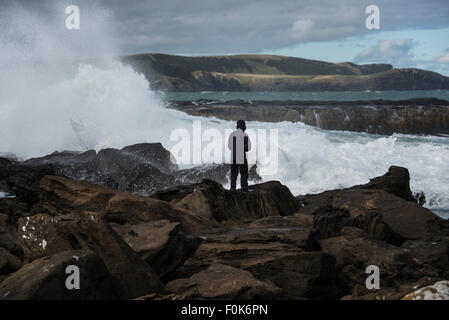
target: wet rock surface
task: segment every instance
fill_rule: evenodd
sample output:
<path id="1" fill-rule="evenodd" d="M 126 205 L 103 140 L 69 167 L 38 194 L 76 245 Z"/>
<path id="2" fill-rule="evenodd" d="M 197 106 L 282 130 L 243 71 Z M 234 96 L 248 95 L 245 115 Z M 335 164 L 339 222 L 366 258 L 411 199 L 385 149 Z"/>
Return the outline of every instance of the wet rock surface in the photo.
<path id="1" fill-rule="evenodd" d="M 262 281 L 255 279 L 251 273 L 240 269 L 220 264 L 213 264 L 206 270 L 198 273 L 187 279 L 177 279 L 168 283 L 165 288 L 166 294 L 175 294 L 185 299 L 227 299 L 238 300 L 261 299 L 271 299 L 276 298 L 280 294 L 282 290 L 269 281 Z"/>
<path id="2" fill-rule="evenodd" d="M 80 300 L 109 299 L 113 298 L 113 293 L 110 275 L 102 261 L 96 254 L 91 251 L 79 250 L 72 250 L 49 256 L 38 259 L 24 266 L 1 282 L 0 283 L 0 299 L 5 300 Z M 80 290 L 68 290 L 65 284 L 67 275 L 65 271 L 68 265 L 77 265 L 82 272 L 80 272 Z"/>
<path id="3" fill-rule="evenodd" d="M 328 130 L 334 130 L 364 132 L 375 134 L 390 135 L 394 133 L 415 134 L 449 134 L 449 102 L 444 100 L 425 98 L 399 101 L 378 100 L 364 101 L 348 101 L 344 102 L 330 101 L 247 101 L 240 100 L 232 101 L 218 101 L 200 100 L 193 103 L 189 101 L 177 101 L 171 103 L 171 107 L 195 116 L 211 116 L 226 120 L 237 120 L 243 118 L 249 121 L 278 122 L 285 121 L 298 122 Z"/>
<path id="4" fill-rule="evenodd" d="M 0 159 L 0 187 L 14 196 L 0 198 L 0 299 L 50 299 L 56 297 L 63 299 L 256 299 L 400 299 L 415 290 L 449 278 L 447 266 L 449 259 L 449 223 L 418 204 L 409 187 L 410 176 L 407 169 L 393 166 L 385 175 L 372 179 L 369 183 L 339 190 L 331 190 L 318 194 L 294 197 L 287 187 L 276 181 L 250 185 L 250 192 L 225 190 L 218 182 L 207 179 L 175 186 L 144 196 L 97 184 L 72 179 L 59 175 L 54 163 L 24 164 L 15 160 Z M 68 264 L 78 265 L 87 284 L 86 291 L 75 292 L 65 289 L 65 269 Z M 367 290 L 365 267 L 375 264 L 380 269 L 381 289 Z M 151 165 L 169 172 L 173 167 L 153 161 Z M 105 172 L 114 171 L 117 163 L 113 160 L 104 167 Z M 136 152 L 143 146 L 124 148 L 130 152 Z M 142 157 L 148 156 L 149 149 L 143 148 Z M 84 154 L 87 160 L 94 154 Z"/>
<path id="5" fill-rule="evenodd" d="M 9 171 L 17 170 L 21 174 L 26 171 L 28 175 L 21 180 L 37 182 L 44 175 L 62 175 L 74 180 L 85 181 L 124 192 L 147 196 L 162 189 L 179 185 L 194 183 L 206 178 L 210 178 L 225 185 L 228 181 L 230 166 L 226 164 L 217 164 L 203 165 L 188 169 L 180 170 L 171 154 L 159 143 L 143 143 L 125 147 L 121 150 L 110 148 L 101 150 L 97 153 L 94 149 L 82 153 L 69 151 L 57 152 L 43 157 L 30 159 L 13 165 L 11 161 L 4 159 L 4 176 Z M 249 179 L 256 182 L 261 180 L 254 164 L 249 171 Z M 20 183 L 20 176 L 9 183 L 17 190 L 17 185 L 27 187 L 25 183 Z M 2 174 L 0 170 L 0 181 Z M 42 173 L 44 169 L 48 171 Z M 13 173 L 12 177 L 17 176 Z"/>

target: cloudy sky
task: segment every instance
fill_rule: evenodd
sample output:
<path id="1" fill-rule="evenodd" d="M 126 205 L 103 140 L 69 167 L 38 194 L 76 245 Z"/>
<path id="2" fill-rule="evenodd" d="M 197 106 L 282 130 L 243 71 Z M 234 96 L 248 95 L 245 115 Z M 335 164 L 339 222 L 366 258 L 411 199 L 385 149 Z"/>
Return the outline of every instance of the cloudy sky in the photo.
<path id="1" fill-rule="evenodd" d="M 357 63 L 390 63 L 397 67 L 418 67 L 449 75 L 449 0 L 443 0 L 293 0 L 106 0 L 68 0 L 57 1 L 58 7 L 73 4 L 80 6 L 81 26 L 79 33 L 90 35 L 107 27 L 109 41 L 113 42 L 118 54 L 128 54 L 154 52 L 187 55 L 221 55 L 247 53 L 277 54 L 336 62 L 349 61 Z M 55 1 L 49 0 L 34 1 L 16 0 L 23 8 L 50 21 L 54 19 L 55 12 L 54 5 Z M 380 10 L 380 30 L 368 30 L 365 25 L 366 16 L 365 10 L 368 5 L 377 5 Z M 0 0 L 0 15 L 11 16 L 8 5 L 12 0 Z M 87 36 L 78 38 L 86 40 Z M 101 20 L 100 25 L 95 22 Z"/>

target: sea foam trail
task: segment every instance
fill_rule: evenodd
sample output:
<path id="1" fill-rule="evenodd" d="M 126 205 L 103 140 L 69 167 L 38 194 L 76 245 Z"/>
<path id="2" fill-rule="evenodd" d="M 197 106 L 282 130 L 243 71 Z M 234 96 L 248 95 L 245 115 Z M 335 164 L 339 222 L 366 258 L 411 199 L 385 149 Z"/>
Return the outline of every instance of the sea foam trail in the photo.
<path id="1" fill-rule="evenodd" d="M 213 128 L 223 132 L 234 128 L 234 122 L 190 116 L 175 110 L 165 108 L 163 101 L 149 89 L 147 80 L 129 67 L 116 62 L 105 66 L 81 65 L 76 73 L 69 78 L 45 86 L 28 95 L 21 95 L 8 100 L 2 96 L 0 124 L 0 151 L 13 152 L 25 158 L 45 155 L 54 151 L 98 149 L 110 147 L 118 148 L 140 142 L 160 142 L 170 150 L 177 142 L 170 140 L 171 132 L 180 128 L 192 132 L 193 121 L 201 120 L 202 131 Z M 263 176 L 264 180 L 279 180 L 290 188 L 295 195 L 320 192 L 328 189 L 341 188 L 368 182 L 370 178 L 384 174 L 390 165 L 399 165 L 409 168 L 411 177 L 411 186 L 414 191 L 425 191 L 429 208 L 449 210 L 449 164 L 445 159 L 449 159 L 449 143 L 447 138 L 404 135 L 395 135 L 388 137 L 349 132 L 326 131 L 299 123 L 273 123 L 249 122 L 246 127 L 254 129 L 277 129 L 279 141 L 278 171 L 273 175 Z M 221 142 L 226 153 L 226 136 Z M 254 152 L 249 154 L 249 159 L 256 160 Z M 210 142 L 204 141 L 203 147 Z"/>

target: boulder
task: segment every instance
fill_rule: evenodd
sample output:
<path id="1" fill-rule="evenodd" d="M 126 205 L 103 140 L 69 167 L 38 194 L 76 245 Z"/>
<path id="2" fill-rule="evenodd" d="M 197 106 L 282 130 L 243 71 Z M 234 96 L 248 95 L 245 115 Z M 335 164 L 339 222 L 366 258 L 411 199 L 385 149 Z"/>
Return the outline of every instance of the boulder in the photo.
<path id="1" fill-rule="evenodd" d="M 425 266 L 429 269 L 434 269 L 436 274 L 440 277 L 445 278 L 449 278 L 449 271 L 447 267 L 449 264 L 449 237 L 433 240 L 408 240 L 402 244 L 401 248 L 407 249 L 416 261 L 421 265 Z"/>
<path id="2" fill-rule="evenodd" d="M 398 247 L 378 240 L 365 238 L 363 230 L 352 227 L 345 227 L 342 232 L 342 235 L 325 239 L 320 241 L 322 252 L 332 255 L 336 258 L 336 268 L 340 274 L 342 279 L 354 296 L 370 293 L 365 287 L 365 281 L 368 275 L 365 272 L 367 266 L 372 265 L 378 266 L 380 270 L 381 284 L 381 288 L 393 287 L 398 283 L 413 282 L 426 274 L 413 259 L 413 257 L 407 249 Z"/>
<path id="3" fill-rule="evenodd" d="M 320 238 L 323 239 L 335 236 L 340 234 L 342 229 L 346 226 L 352 226 L 360 228 L 364 231 L 367 236 L 394 244 L 401 243 L 405 240 L 400 234 L 393 232 L 390 226 L 383 221 L 383 216 L 376 212 L 368 211 L 365 215 L 351 216 L 350 212 L 346 209 L 339 208 L 335 208 L 331 206 L 320 207 L 320 208 L 314 212 L 313 219 L 313 226 L 316 231 L 316 235 Z"/>
<path id="4" fill-rule="evenodd" d="M 126 299 L 138 297 L 150 293 L 158 292 L 162 287 L 160 280 L 148 264 L 144 262 L 112 228 L 106 223 L 100 214 L 89 212 L 83 212 L 54 217 L 44 214 L 40 214 L 21 220 L 19 231 L 27 262 L 41 257 L 54 255 L 68 250 L 79 249 L 94 251 L 103 261 L 110 275 L 116 298 Z"/>
<path id="5" fill-rule="evenodd" d="M 409 186 L 410 176 L 407 168 L 395 166 L 391 166 L 386 174 L 382 176 L 371 179 L 369 183 L 364 185 L 360 186 L 360 189 L 382 190 L 386 192 L 394 195 L 398 197 L 407 201 L 415 202 L 416 200 L 411 191 Z M 356 186 L 352 188 L 358 188 Z"/>
<path id="6" fill-rule="evenodd" d="M 16 227 L 8 216 L 4 214 L 0 214 L 0 247 L 7 249 L 11 253 L 19 257 L 23 258 L 23 250 L 20 243 L 17 233 L 17 229 Z"/>
<path id="7" fill-rule="evenodd" d="M 159 220 L 159 221 L 144 223 L 133 225 L 123 225 L 113 224 L 112 227 L 140 257 L 150 265 L 159 277 L 163 277 L 172 272 L 179 266 L 183 264 L 185 260 L 189 258 L 193 255 L 200 244 L 201 238 L 186 235 L 182 232 L 180 223 L 170 222 L 166 220 Z"/>
<path id="8" fill-rule="evenodd" d="M 41 167 L 51 167 L 55 169 L 55 174 L 65 176 L 75 180 L 82 180 L 101 185 L 120 191 L 132 192 L 138 194 L 147 195 L 157 190 L 173 184 L 174 179 L 171 173 L 177 169 L 177 165 L 173 162 L 169 151 L 164 148 L 160 143 L 143 143 L 125 147 L 121 150 L 110 148 L 101 150 L 97 153 L 94 149 L 82 153 L 69 151 L 59 152 L 55 152 L 44 157 L 30 159 L 24 162 L 22 165 L 30 168 Z"/>
<path id="9" fill-rule="evenodd" d="M 297 212 L 314 215 L 314 224 L 329 233 L 335 235 L 342 226 L 358 226 L 365 230 L 370 236 L 396 244 L 400 244 L 408 239 L 438 238 L 448 234 L 449 230 L 449 222 L 437 216 L 429 210 L 418 205 L 410 191 L 408 184 L 409 176 L 408 169 L 392 166 L 387 174 L 381 177 L 373 179 L 367 185 L 355 186 L 347 189 L 327 191 L 316 195 L 303 196 L 299 198 L 304 207 Z"/>
<path id="10" fill-rule="evenodd" d="M 119 192 L 86 182 L 80 181 L 74 181 L 67 178 L 55 176 L 47 176 L 42 179 L 40 184 L 42 191 L 40 206 L 43 212 L 47 211 L 55 215 L 85 210 L 103 213 L 106 220 L 110 222 L 125 223 L 138 223 L 163 219 L 174 220 L 181 213 L 168 203 L 154 199 L 130 194 L 123 192 Z"/>
<path id="11" fill-rule="evenodd" d="M 22 168 L 28 169 L 39 168 L 52 168 L 54 175 L 65 176 L 74 180 L 85 181 L 123 192 L 128 192 L 140 195 L 147 196 L 159 190 L 181 184 L 196 183 L 205 178 L 211 178 L 223 184 L 228 183 L 230 167 L 228 164 L 207 164 L 192 168 L 179 170 L 172 155 L 159 143 L 142 143 L 125 147 L 121 150 L 110 148 L 101 150 L 97 153 L 94 149 L 82 153 L 73 151 L 56 152 L 43 157 L 30 159 L 21 163 Z M 250 181 L 260 181 L 261 177 L 257 173 L 257 168 L 255 164 L 249 171 Z M 2 173 L 0 170 L 0 182 Z"/>
<path id="12" fill-rule="evenodd" d="M 408 294 L 401 299 L 404 300 L 449 300 L 449 281 L 439 281 L 432 285 L 419 289 Z"/>
<path id="13" fill-rule="evenodd" d="M 321 250 L 336 257 L 336 267 L 351 294 L 352 298 L 358 298 L 369 299 L 382 296 L 388 299 L 397 299 L 413 286 L 419 285 L 423 279 L 443 279 L 448 277 L 447 265 L 449 257 L 449 243 L 447 238 L 438 241 L 416 240 L 408 240 L 399 247 L 382 241 L 367 237 L 366 233 L 361 229 L 354 227 L 343 227 L 340 235 L 320 240 Z M 374 293 L 365 287 L 365 281 L 367 277 L 365 270 L 368 265 L 377 265 L 380 271 L 381 290 Z"/>
<path id="14" fill-rule="evenodd" d="M 65 299 L 76 300 L 111 299 L 113 293 L 110 276 L 105 266 L 102 261 L 96 254 L 91 251 L 81 250 L 64 251 L 52 256 L 43 257 L 25 265 L 17 271 L 9 276 L 0 283 L 0 300 L 56 300 Z M 74 265 L 78 267 L 80 272 L 80 289 L 75 289 L 69 290 L 66 286 L 66 279 L 71 275 L 66 273 L 66 268 L 70 265 Z"/>
<path id="15" fill-rule="evenodd" d="M 37 214 L 33 216 L 19 219 L 18 238 L 23 249 L 25 262 L 29 262 L 42 257 L 56 254 L 64 251 L 85 249 L 89 248 L 84 241 L 80 242 L 82 239 L 77 231 L 77 226 L 78 214 L 72 214 L 57 216 L 51 216 L 47 214 Z"/>
<path id="16" fill-rule="evenodd" d="M 210 216 L 215 220 L 219 222 L 226 221 L 247 221 L 269 216 L 279 215 L 284 216 L 291 215 L 300 208 L 298 201 L 292 195 L 288 188 L 276 181 L 271 181 L 250 186 L 248 193 L 240 190 L 234 191 L 225 190 L 221 185 L 212 180 L 205 179 L 198 183 L 157 192 L 150 197 L 162 200 L 169 201 L 178 207 L 188 209 L 194 208 L 206 216 Z M 195 193 L 199 193 L 199 197 L 191 197 Z"/>
<path id="17" fill-rule="evenodd" d="M 15 197 L 13 202 L 21 202 L 30 205 L 36 204 L 39 200 L 40 189 L 39 182 L 44 176 L 56 174 L 56 169 L 52 166 L 44 165 L 32 166 L 34 167 L 27 166 L 21 163 L 12 163 L 6 167 L 7 175 L 6 183 L 10 191 L 13 190 Z"/>
<path id="18" fill-rule="evenodd" d="M 187 279 L 177 279 L 168 283 L 165 288 L 166 293 L 181 296 L 185 299 L 220 299 L 241 300 L 264 299 L 272 299 L 278 297 L 282 290 L 269 281 L 261 281 L 254 278 L 251 273 L 240 269 L 220 264 L 213 264 L 206 270 L 198 273 Z"/>
<path id="19" fill-rule="evenodd" d="M 316 250 L 320 247 L 315 241 L 313 229 L 302 226 L 303 218 L 287 220 L 292 217 L 268 217 L 257 220 L 249 225 L 238 226 L 201 234 L 203 241 L 193 256 L 177 269 L 176 275 L 181 278 L 190 277 L 194 274 L 205 270 L 212 265 L 218 263 L 249 271 L 258 279 L 264 281 L 270 280 L 283 290 L 281 298 L 286 299 L 303 299 L 334 298 L 343 293 L 340 287 L 341 282 L 335 270 L 335 257 L 319 252 L 304 252 L 308 250 Z"/>
<path id="20" fill-rule="evenodd" d="M 61 215 L 76 211 L 87 210 L 104 214 L 106 221 L 121 224 L 136 224 L 164 219 L 181 224 L 183 231 L 190 234 L 217 227 L 222 223 L 238 224 L 262 217 L 279 215 L 286 216 L 293 214 L 299 207 L 298 202 L 286 187 L 274 181 L 251 186 L 252 188 L 250 192 L 225 190 L 221 185 L 211 180 L 205 180 L 198 184 L 193 184 L 159 192 L 151 197 L 144 197 L 116 191 L 85 182 L 71 180 L 63 177 L 53 176 L 46 176 L 41 181 L 41 199 L 38 210 L 56 215 Z"/>
<path id="21" fill-rule="evenodd" d="M 179 169 L 177 165 L 174 158 L 168 150 L 163 147 L 161 143 L 141 143 L 124 147 L 122 150 L 124 152 L 140 158 L 157 168 L 162 172 L 166 174 L 170 173 Z"/>
<path id="22" fill-rule="evenodd" d="M 319 246 L 315 236 L 315 232 L 312 228 L 304 226 L 304 222 L 302 217 L 295 216 L 271 216 L 255 220 L 250 224 L 227 227 L 202 232 L 199 235 L 202 241 L 198 249 L 193 256 L 186 261 L 177 271 L 178 275 L 184 277 L 188 277 L 196 273 L 205 269 L 213 263 L 219 263 L 241 268 L 263 261 L 280 258 L 286 256 L 306 251 L 318 250 Z"/>
<path id="23" fill-rule="evenodd" d="M 243 269 L 250 266 L 268 261 L 277 260 L 287 256 L 294 255 L 303 252 L 305 250 L 294 245 L 277 242 L 270 242 L 265 239 L 253 237 L 254 240 L 246 239 L 247 242 L 229 243 L 231 235 L 224 234 L 221 238 L 210 238 L 204 237 L 203 242 L 192 257 L 186 260 L 186 262 L 176 270 L 175 277 L 189 277 L 208 268 L 211 265 L 215 263 L 223 264 Z"/>
<path id="24" fill-rule="evenodd" d="M 101 213 L 107 222 L 121 224 L 136 224 L 164 219 L 174 222 L 180 222 L 184 231 L 188 233 L 193 233 L 198 230 L 210 229 L 218 224 L 211 215 L 205 214 L 201 211 L 192 210 L 183 206 L 176 206 L 165 201 L 153 198 L 134 195 L 124 192 L 119 192 L 86 182 L 78 181 L 74 181 L 63 177 L 53 176 L 46 176 L 41 181 L 41 200 L 39 206 L 40 212 L 48 212 L 54 215 L 59 215 L 68 214 L 74 211 L 79 211 L 86 210 Z M 200 194 L 195 194 L 188 198 L 194 198 Z"/>
<path id="25" fill-rule="evenodd" d="M 21 260 L 17 257 L 16 256 L 11 254 L 8 250 L 5 249 L 0 247 L 0 275 L 6 275 L 12 273 L 21 268 L 23 264 Z"/>
<path id="26" fill-rule="evenodd" d="M 150 293 L 157 293 L 162 289 L 162 285 L 159 279 L 150 266 L 141 259 L 126 243 L 104 220 L 99 214 L 88 212 L 83 212 L 77 224 L 81 233 L 87 236 L 89 240 L 89 248 L 98 254 L 103 261 L 111 276 L 116 296 L 122 299 L 126 299 L 135 298 Z"/>
<path id="27" fill-rule="evenodd" d="M 282 299 L 296 299 L 300 300 L 307 299 L 334 299 L 342 295 L 344 287 L 337 273 L 335 266 L 335 257 L 331 255 L 321 252 L 304 252 L 292 255 L 288 255 L 277 259 L 268 259 L 247 266 L 243 269 L 250 272 L 258 279 L 266 281 L 270 280 L 277 286 L 283 289 Z"/>

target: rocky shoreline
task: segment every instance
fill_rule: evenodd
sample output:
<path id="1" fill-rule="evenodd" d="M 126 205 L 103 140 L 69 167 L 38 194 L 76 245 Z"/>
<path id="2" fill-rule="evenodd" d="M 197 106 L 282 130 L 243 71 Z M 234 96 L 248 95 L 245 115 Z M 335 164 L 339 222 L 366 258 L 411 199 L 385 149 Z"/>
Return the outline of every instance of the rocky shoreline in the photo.
<path id="1" fill-rule="evenodd" d="M 82 153 L 64 152 L 22 162 L 0 157 L 0 191 L 9 196 L 0 198 L 0 299 L 138 299 L 142 300 L 201 299 L 418 299 L 430 294 L 437 298 L 448 289 L 449 269 L 449 223 L 418 204 L 409 187 L 409 171 L 405 168 L 392 166 L 385 175 L 372 179 L 368 184 L 311 195 L 295 196 L 278 181 L 252 184 L 249 192 L 225 190 L 217 181 L 226 177 L 227 168 L 205 167 L 180 171 L 170 159 L 170 153 L 159 144 L 139 144 L 118 150 L 112 149 Z M 67 290 L 65 286 L 67 265 L 79 266 L 82 286 L 79 290 Z M 367 265 L 377 265 L 380 270 L 380 290 L 370 290 L 365 287 Z"/>
<path id="2" fill-rule="evenodd" d="M 200 100 L 196 101 L 172 101 L 169 107 L 197 116 L 215 117 L 225 120 L 237 120 L 241 118 L 250 121 L 275 122 L 287 121 L 292 122 L 302 122 L 308 125 L 328 130 L 337 130 L 363 132 L 374 134 L 390 135 L 394 133 L 436 135 L 449 134 L 449 102 L 441 99 L 422 98 L 398 101 L 382 100 L 358 101 L 245 101 L 241 100 L 225 101 Z"/>

